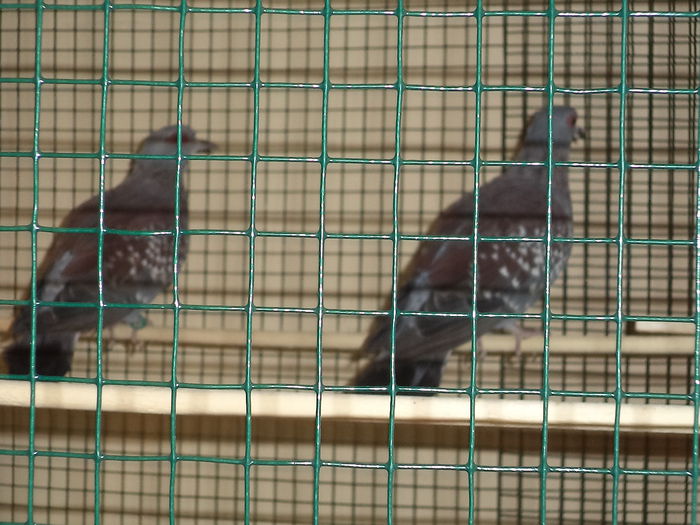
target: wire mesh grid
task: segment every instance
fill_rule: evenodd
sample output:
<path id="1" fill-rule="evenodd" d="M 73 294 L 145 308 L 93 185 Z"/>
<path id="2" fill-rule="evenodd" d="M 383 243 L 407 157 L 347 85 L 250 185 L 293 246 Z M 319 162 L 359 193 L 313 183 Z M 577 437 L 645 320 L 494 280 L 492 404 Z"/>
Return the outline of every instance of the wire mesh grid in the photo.
<path id="1" fill-rule="evenodd" d="M 26 411 L 3 410 L 2 470 L 11 473 L 1 487 L 0 520 L 11 522 L 217 522 L 229 520 L 257 523 L 464 523 L 697 523 L 699 473 L 697 303 L 698 50 L 696 2 L 460 2 L 357 0 L 314 2 L 107 3 L 0 4 L 0 109 L 2 113 L 0 203 L 0 316 L 9 320 L 66 212 L 90 196 L 121 181 L 139 140 L 161 125 L 182 120 L 222 146 L 212 158 L 193 160 L 182 176 L 189 193 L 190 224 L 176 235 L 188 238 L 191 248 L 175 292 L 161 297 L 164 307 L 148 309 L 149 326 L 171 335 L 170 343 L 145 340 L 143 352 L 133 353 L 109 336 L 81 341 L 70 380 L 97 384 L 151 382 L 176 387 L 213 385 L 245 389 L 304 385 L 318 392 L 346 383 L 354 366 L 348 355 L 324 343 L 337 333 L 362 334 L 382 303 L 433 217 L 462 192 L 497 175 L 510 157 L 526 117 L 543 105 L 564 102 L 579 109 L 589 138 L 574 151 L 570 171 L 576 223 L 570 266 L 544 302 L 531 310 L 544 320 L 543 356 L 531 361 L 492 354 L 475 370 L 467 349 L 450 362 L 443 385 L 469 397 L 472 408 L 478 395 L 544 399 L 543 432 L 470 430 L 445 439 L 405 437 L 393 420 L 367 438 L 328 425 L 287 431 L 279 424 L 257 425 L 251 415 L 236 424 L 207 417 L 205 422 L 107 413 L 55 415 L 32 406 Z M 559 436 L 547 429 L 546 404 L 553 397 L 570 401 L 604 400 L 617 406 L 636 402 L 692 405 L 696 414 L 692 436 L 685 439 L 652 436 L 636 449 L 615 424 L 606 435 Z M 695 348 L 693 355 L 624 356 L 619 352 L 627 335 L 652 322 L 667 322 L 663 330 L 692 325 L 677 345 Z M 557 355 L 549 345 L 592 334 L 611 352 L 608 356 Z M 291 341 L 284 350 L 263 343 L 271 332 L 318 335 L 311 346 Z M 199 345 L 185 339 L 188 330 L 221 334 L 219 343 Z"/>
<path id="2" fill-rule="evenodd" d="M 167 515 L 171 496 L 175 502 L 177 520 L 187 523 L 208 523 L 242 520 L 246 498 L 244 468 L 240 461 L 245 451 L 245 427 L 238 421 L 204 417 L 179 418 L 177 435 L 179 462 L 176 489 L 171 495 L 168 485 L 169 418 L 107 413 L 102 423 L 104 464 L 99 485 L 103 521 L 110 522 L 148 523 Z M 311 462 L 315 454 L 313 424 L 291 425 L 274 421 L 254 420 L 252 430 L 254 464 L 250 484 L 251 523 L 309 523 L 315 513 L 323 523 L 382 523 L 387 521 L 387 474 L 383 468 L 323 467 L 319 484 L 318 506 L 314 507 L 314 476 Z M 397 426 L 394 450 L 399 465 L 393 487 L 395 519 L 402 523 L 440 522 L 457 523 L 467 520 L 468 479 L 464 471 L 467 455 L 468 432 L 433 428 L 416 433 L 413 429 Z M 621 523 L 639 523 L 641 515 L 650 523 L 692 523 L 692 478 L 682 474 L 691 469 L 691 438 L 657 435 L 620 440 L 620 463 L 631 473 L 623 475 L 618 493 Z M 95 430 L 92 414 L 39 411 L 36 423 L 41 449 L 65 451 L 59 456 L 39 456 L 35 491 L 37 522 L 76 523 L 92 521 L 91 501 L 95 498 L 95 484 L 89 463 L 96 443 L 84 430 Z M 478 523 L 535 523 L 539 519 L 537 467 L 541 437 L 537 432 L 481 428 L 477 433 L 476 514 Z M 549 461 L 553 471 L 547 493 L 548 518 L 554 523 L 609 523 L 613 504 L 610 477 L 604 473 L 614 462 L 612 435 L 590 432 L 570 434 L 553 432 L 550 436 Z M 361 433 L 352 425 L 322 425 L 321 453 L 324 463 L 382 465 L 387 461 L 386 424 Z M 21 516 L 22 502 L 27 500 L 27 457 L 2 458 L 8 473 L 2 488 L 16 500 L 16 516 L 7 516 L 12 521 Z M 4 409 L 7 433 L 22 443 L 28 423 L 27 414 Z"/>

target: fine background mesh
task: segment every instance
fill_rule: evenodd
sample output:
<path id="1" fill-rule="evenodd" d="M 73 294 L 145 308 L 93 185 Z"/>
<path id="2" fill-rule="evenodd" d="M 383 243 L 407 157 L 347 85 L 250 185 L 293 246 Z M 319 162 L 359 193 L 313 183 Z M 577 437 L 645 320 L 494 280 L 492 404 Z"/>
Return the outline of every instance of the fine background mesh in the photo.
<path id="1" fill-rule="evenodd" d="M 323 16 L 272 13 L 261 16 L 260 80 L 273 85 L 261 87 L 256 229 L 315 234 L 319 227 L 320 164 L 311 160 L 321 154 L 322 92 Z M 242 232 L 248 229 L 253 96 L 248 83 L 254 71 L 254 14 L 189 12 L 184 34 L 184 72 L 191 85 L 183 93 L 183 120 L 221 145 L 218 154 L 237 158 L 192 162 L 186 183 L 190 193 L 191 229 Z M 73 156 L 98 150 L 101 86 L 71 83 L 100 77 L 104 18 L 102 11 L 48 10 L 44 14 L 41 71 L 49 83 L 42 89 L 39 147 L 59 158 L 40 158 L 39 221 L 44 226 L 57 226 L 68 210 L 96 192 L 98 160 Z M 611 238 L 617 230 L 619 98 L 621 18 L 560 18 L 555 25 L 555 84 L 592 93 L 557 94 L 554 101 L 577 107 L 589 137 L 573 147 L 572 160 L 602 163 L 603 167 L 570 168 L 577 238 Z M 406 17 L 404 32 L 404 80 L 409 84 L 403 103 L 402 158 L 411 161 L 465 161 L 474 156 L 475 93 L 458 89 L 476 82 L 476 20 L 472 17 Z M 625 234 L 632 238 L 689 241 L 694 232 L 697 95 L 632 92 L 628 98 L 626 160 L 636 165 L 627 171 Z M 396 79 L 397 21 L 391 15 L 333 15 L 329 46 L 329 80 L 342 86 L 329 92 L 327 153 L 333 158 L 387 161 L 394 153 L 396 94 L 386 87 Z M 175 121 L 179 12 L 119 8 L 110 14 L 109 75 L 113 82 L 107 98 L 106 147 L 110 153 L 129 154 L 150 130 Z M 491 86 L 515 86 L 513 90 L 486 91 L 482 97 L 482 158 L 488 161 L 510 160 L 526 118 L 545 103 L 544 93 L 518 90 L 516 86 L 544 86 L 547 81 L 547 17 L 538 16 L 490 16 L 483 19 L 482 83 Z M 629 20 L 628 84 L 632 88 L 692 90 L 698 78 L 696 18 L 643 18 Z M 627 315 L 692 315 L 692 243 L 669 246 L 631 245 L 626 249 L 623 309 Z M 331 233 L 388 235 L 391 231 L 393 168 L 387 164 L 333 162 L 327 169 L 326 230 Z M 326 247 L 326 307 L 379 310 L 390 287 L 391 240 L 330 239 Z M 195 235 L 181 281 L 183 303 L 190 305 L 243 305 L 247 296 L 248 241 L 245 236 Z M 264 237 L 256 244 L 256 292 L 258 305 L 309 308 L 317 304 L 318 243 L 312 238 Z M 563 314 L 611 315 L 615 307 L 615 244 L 576 244 L 566 276 L 553 288 L 552 311 Z M 403 166 L 400 185 L 399 231 L 408 235 L 424 233 L 436 213 L 474 183 L 472 167 L 417 164 Z M 7 151 L 30 151 L 33 139 L 33 85 L 7 82 L 1 86 L 2 148 Z M 34 11 L 2 9 L 2 77 L 25 77 L 33 72 Z M 30 221 L 32 197 L 31 158 L 2 157 L 2 225 L 23 225 Z M 1 232 L 0 248 L 13 256 L 2 261 L 0 298 L 20 299 L 30 275 L 30 232 Z M 220 313 L 188 315 L 184 328 L 242 328 Z M 107 187 L 119 182 L 127 171 L 128 159 L 108 159 L 106 167 Z M 366 317 L 337 318 L 337 331 L 362 332 L 370 321 Z M 605 323 L 564 323 L 557 330 L 609 331 L 615 326 Z M 400 264 L 415 251 L 416 242 L 400 243 Z M 430 4 L 406 9 L 456 10 L 457 4 Z M 482 182 L 500 173 L 501 166 L 486 166 L 481 172 Z M 283 320 L 266 315 L 262 328 L 275 331 Z M 452 86 L 454 90 L 418 90 L 410 86 Z M 597 11 L 620 7 L 597 2 L 586 6 Z M 524 2 L 523 9 L 545 9 L 546 3 Z M 51 240 L 51 234 L 40 234 L 40 254 Z M 156 325 L 170 322 L 154 313 L 149 318 Z M 581 8 L 563 2 L 559 9 Z M 652 163 L 666 168 L 643 168 Z"/>
<path id="2" fill-rule="evenodd" d="M 622 279 L 622 314 L 638 319 L 624 324 L 621 387 L 624 392 L 658 395 L 624 400 L 630 403 L 690 405 L 697 365 L 690 354 L 640 355 L 624 341 L 648 320 L 693 321 L 695 317 L 695 249 L 698 142 L 698 2 L 556 1 L 558 11 L 613 15 L 556 17 L 554 37 L 554 101 L 576 107 L 588 137 L 573 147 L 570 172 L 577 238 L 611 240 L 618 234 L 620 105 L 623 27 L 627 27 L 626 111 L 624 236 L 657 242 L 625 245 Z M 510 11 L 483 17 L 459 16 L 478 7 L 475 1 L 408 0 L 405 9 L 455 16 L 405 16 L 403 28 L 403 97 L 398 222 L 401 234 L 421 235 L 439 211 L 473 186 L 476 105 L 475 82 L 494 87 L 481 94 L 481 158 L 495 162 L 510 160 L 526 118 L 548 101 L 548 1 L 485 2 L 484 9 Z M 212 0 L 191 6 L 182 35 L 184 63 L 183 121 L 220 146 L 215 159 L 191 161 L 186 177 L 190 206 L 190 251 L 182 275 L 178 378 L 182 383 L 241 384 L 245 379 L 245 305 L 248 298 L 251 156 L 254 133 L 255 14 L 249 2 Z M 255 305 L 272 310 L 253 314 L 251 378 L 255 384 L 315 385 L 317 360 L 314 335 L 317 322 L 321 168 L 324 40 L 323 1 L 274 0 L 260 19 L 260 81 L 256 214 Z M 391 288 L 393 200 L 398 32 L 395 1 L 334 0 L 330 19 L 328 116 L 325 231 L 345 235 L 325 240 L 324 307 L 343 311 L 324 317 L 323 383 L 344 386 L 357 365 L 352 357 L 371 319 L 352 311 L 380 309 Z M 69 210 L 97 192 L 105 13 L 101 2 L 46 2 L 42 17 L 38 181 L 38 223 L 56 227 Z M 152 130 L 176 121 L 180 3 L 162 0 L 158 9 L 121 3 L 109 13 L 106 133 L 106 187 L 120 183 L 139 141 Z M 311 424 L 253 421 L 249 499 L 253 523 L 312 523 L 315 511 L 321 523 L 386 523 L 388 502 L 386 468 L 321 467 L 317 510 L 314 506 L 314 434 Z M 0 329 L 9 324 L 13 300 L 22 299 L 31 276 L 31 232 L 17 228 L 32 223 L 36 16 L 34 7 L 1 7 L 0 23 Z M 572 394 L 615 391 L 617 243 L 574 243 L 567 272 L 552 289 L 552 312 L 580 317 L 552 321 L 552 345 L 587 336 L 603 355 L 550 355 L 548 383 L 565 402 L 606 401 Z M 99 499 L 101 523 L 165 523 L 169 512 L 170 440 L 168 418 L 104 413 Z M 243 522 L 245 495 L 245 422 L 236 418 L 178 418 L 175 510 L 179 523 Z M 393 477 L 394 523 L 465 523 L 469 517 L 468 436 L 466 430 L 423 429 L 420 435 L 398 428 L 394 453 L 400 464 L 427 467 L 399 469 Z M 37 410 L 35 479 L 34 520 L 41 523 L 93 523 L 95 512 L 95 414 Z M 623 437 L 617 465 L 637 472 L 618 477 L 617 523 L 696 523 L 698 516 L 691 500 L 692 438 L 654 435 Z M 486 468 L 474 473 L 476 523 L 536 523 L 539 517 L 541 435 L 518 430 L 478 429 L 475 463 Z M 562 469 L 547 474 L 547 523 L 611 523 L 613 487 L 609 469 L 616 466 L 612 432 L 551 435 L 548 464 Z M 0 408 L 0 521 L 24 522 L 28 500 L 28 410 Z M 173 311 L 150 310 L 148 326 L 161 334 L 134 352 L 105 335 L 104 378 L 111 380 L 171 380 Z M 492 397 L 541 399 L 543 359 L 492 353 L 487 355 L 477 373 L 478 387 L 518 391 Z M 374 465 L 387 462 L 386 425 L 362 436 L 351 424 L 326 423 L 322 432 L 321 460 Z M 471 357 L 461 351 L 447 365 L 443 387 L 469 388 Z M 71 376 L 95 378 L 97 357 L 93 338 L 81 340 Z M 616 16 L 622 7 L 634 11 L 674 10 L 689 16 Z M 398 266 L 404 266 L 418 242 L 400 241 Z M 480 170 L 482 183 L 499 174 L 503 167 L 491 164 Z M 54 234 L 40 231 L 37 237 L 40 257 Z M 692 346 L 693 334 L 674 336 L 679 349 Z M 477 71 L 477 23 L 481 22 L 481 71 Z M 269 340 L 275 332 L 290 336 L 283 346 Z M 208 13 L 207 7 L 241 9 Z"/>

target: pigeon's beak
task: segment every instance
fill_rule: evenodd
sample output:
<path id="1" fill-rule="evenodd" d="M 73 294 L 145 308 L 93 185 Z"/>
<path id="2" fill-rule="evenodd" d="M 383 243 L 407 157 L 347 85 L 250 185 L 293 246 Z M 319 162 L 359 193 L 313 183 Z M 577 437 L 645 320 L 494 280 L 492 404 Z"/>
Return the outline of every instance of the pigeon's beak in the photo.
<path id="1" fill-rule="evenodd" d="M 210 153 L 217 149 L 217 145 L 212 142 L 204 140 L 198 140 L 196 150 L 197 153 Z"/>
<path id="2" fill-rule="evenodd" d="M 585 129 L 581 127 L 577 127 L 575 131 L 573 141 L 575 142 L 579 139 L 585 139 L 586 135 Z"/>

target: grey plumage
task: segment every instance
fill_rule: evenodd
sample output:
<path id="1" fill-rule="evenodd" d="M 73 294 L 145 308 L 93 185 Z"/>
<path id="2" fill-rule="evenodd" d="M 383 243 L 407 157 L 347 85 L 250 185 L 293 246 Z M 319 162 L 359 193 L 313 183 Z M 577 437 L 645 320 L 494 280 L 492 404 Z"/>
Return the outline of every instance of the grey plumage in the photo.
<path id="1" fill-rule="evenodd" d="M 170 235 L 132 235 L 104 234 L 102 270 L 103 300 L 108 303 L 147 304 L 172 283 L 174 237 Z M 133 159 L 127 176 L 119 185 L 104 193 L 104 228 L 135 231 L 172 231 L 175 226 L 175 212 L 177 159 Z M 37 299 L 42 302 L 96 303 L 98 299 L 98 234 L 65 232 L 56 234 L 37 271 Z M 80 333 L 96 329 L 98 316 L 97 307 L 65 307 L 41 305 L 37 308 L 36 351 L 36 372 L 41 375 L 63 376 L 70 370 L 75 343 Z M 9 333 L 13 341 L 5 350 L 4 357 L 11 374 L 28 374 L 30 366 L 30 343 L 31 309 L 27 306 L 17 307 Z M 177 126 L 167 126 L 150 134 L 140 145 L 138 153 L 144 155 L 177 155 Z M 72 210 L 60 224 L 65 228 L 99 228 L 99 198 L 97 194 Z M 187 126 L 181 126 L 181 151 L 184 155 L 211 151 L 213 143 L 197 139 L 193 130 Z M 137 315 L 139 310 L 125 308 L 104 309 L 103 326 L 107 328 Z M 187 228 L 188 211 L 186 189 L 180 183 L 180 228 Z M 187 236 L 181 236 L 179 242 L 179 261 L 184 261 L 187 249 Z M 183 158 L 181 182 L 184 178 L 186 162 Z"/>
<path id="2" fill-rule="evenodd" d="M 472 243 L 456 241 L 423 241 L 400 277 L 397 289 L 397 308 L 401 311 L 470 313 L 472 308 Z M 541 242 L 513 242 L 479 242 L 477 257 L 478 274 L 477 311 L 484 313 L 524 313 L 530 305 L 542 297 L 545 284 L 545 244 Z M 479 205 L 479 232 L 481 236 L 543 238 L 546 232 L 547 190 L 547 168 L 543 166 L 509 166 L 502 174 L 480 188 Z M 398 316 L 395 331 L 395 371 L 398 386 L 439 387 L 443 367 L 451 351 L 471 338 L 470 320 L 462 317 Z M 352 384 L 358 386 L 385 386 L 389 384 L 391 320 L 387 315 L 375 318 L 361 349 L 361 355 L 370 356 L 370 361 L 353 379 Z M 439 214 L 428 230 L 429 235 L 471 236 L 473 232 L 473 194 L 467 193 Z M 569 237 L 572 232 L 572 209 L 566 167 L 557 166 L 553 171 L 552 196 L 552 236 Z M 548 116 L 545 108 L 533 116 L 523 134 L 515 160 L 526 162 L 543 162 L 547 160 Z M 577 115 L 573 108 L 554 107 L 552 113 L 552 159 L 556 162 L 568 160 L 571 142 L 584 134 L 576 125 Z M 570 252 L 570 244 L 554 243 L 551 248 L 551 283 L 562 273 Z M 477 323 L 477 336 L 497 330 L 515 331 L 519 341 L 518 327 L 512 319 L 482 318 Z"/>

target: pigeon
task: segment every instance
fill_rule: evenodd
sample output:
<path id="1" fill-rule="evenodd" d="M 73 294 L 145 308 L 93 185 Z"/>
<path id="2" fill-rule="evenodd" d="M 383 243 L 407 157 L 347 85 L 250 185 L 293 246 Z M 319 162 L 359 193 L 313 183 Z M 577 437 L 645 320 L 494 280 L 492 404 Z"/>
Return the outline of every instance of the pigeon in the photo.
<path id="1" fill-rule="evenodd" d="M 41 305 L 47 302 L 98 303 L 98 234 L 91 232 L 64 232 L 56 234 L 37 271 L 36 292 L 38 303 L 36 310 L 35 371 L 40 376 L 63 376 L 70 371 L 75 345 L 80 333 L 97 329 L 98 310 L 97 306 L 61 306 Z M 105 233 L 103 239 L 102 276 L 102 298 L 105 303 L 147 304 L 171 285 L 173 278 L 173 258 L 174 236 L 170 234 L 148 235 L 125 235 Z M 174 158 L 140 158 L 132 160 L 128 174 L 120 184 L 104 193 L 104 228 L 133 231 L 173 232 L 175 224 L 176 179 L 178 160 Z M 23 305 L 15 308 L 14 317 L 8 332 L 13 342 L 4 350 L 4 358 L 11 375 L 27 375 L 30 370 L 31 336 L 31 306 Z M 178 126 L 172 125 L 153 132 L 142 142 L 138 150 L 139 155 L 176 156 L 178 151 Z M 99 195 L 95 195 L 72 210 L 61 223 L 62 228 L 99 228 Z M 181 155 L 211 152 L 216 147 L 213 143 L 198 139 L 190 127 L 181 125 Z M 138 309 L 114 307 L 103 309 L 103 327 L 107 329 L 120 322 L 134 322 L 141 316 Z M 184 177 L 180 174 L 180 228 L 187 228 L 188 211 L 187 195 L 182 183 Z M 183 263 L 187 250 L 187 237 L 182 235 L 179 239 L 179 262 Z M 187 162 L 182 157 L 181 172 L 185 170 Z"/>
<path id="2" fill-rule="evenodd" d="M 472 313 L 473 251 L 472 242 L 423 240 L 398 279 L 396 302 L 399 312 Z M 477 273 L 476 310 L 482 313 L 522 314 L 536 301 L 542 297 L 545 286 L 545 264 L 546 248 L 543 241 L 531 242 L 521 241 L 489 242 L 479 241 L 477 253 Z M 546 230 L 547 200 L 547 166 L 510 165 L 499 176 L 480 187 L 479 206 L 479 235 L 491 237 L 545 238 Z M 465 317 L 449 317 L 399 315 L 395 321 L 395 377 L 397 386 L 434 388 L 440 385 L 444 364 L 453 349 L 471 339 L 471 321 Z M 391 318 L 387 315 L 375 317 L 358 355 L 371 358 L 350 383 L 355 386 L 387 386 L 390 382 L 390 356 Z M 435 236 L 469 236 L 473 234 L 474 194 L 466 193 L 439 214 L 426 233 Z M 552 175 L 551 232 L 554 237 L 571 237 L 573 226 L 567 167 L 555 166 Z M 577 112 L 571 107 L 554 106 L 551 113 L 553 162 L 568 161 L 571 143 L 585 136 L 584 130 L 577 126 Z M 546 162 L 548 149 L 548 112 L 546 108 L 534 114 L 523 132 L 515 159 L 519 162 Z M 478 318 L 476 337 L 495 331 L 506 331 L 516 334 L 516 351 L 525 332 L 513 318 Z M 552 243 L 550 255 L 550 282 L 554 282 L 566 265 L 572 247 L 565 243 Z"/>

